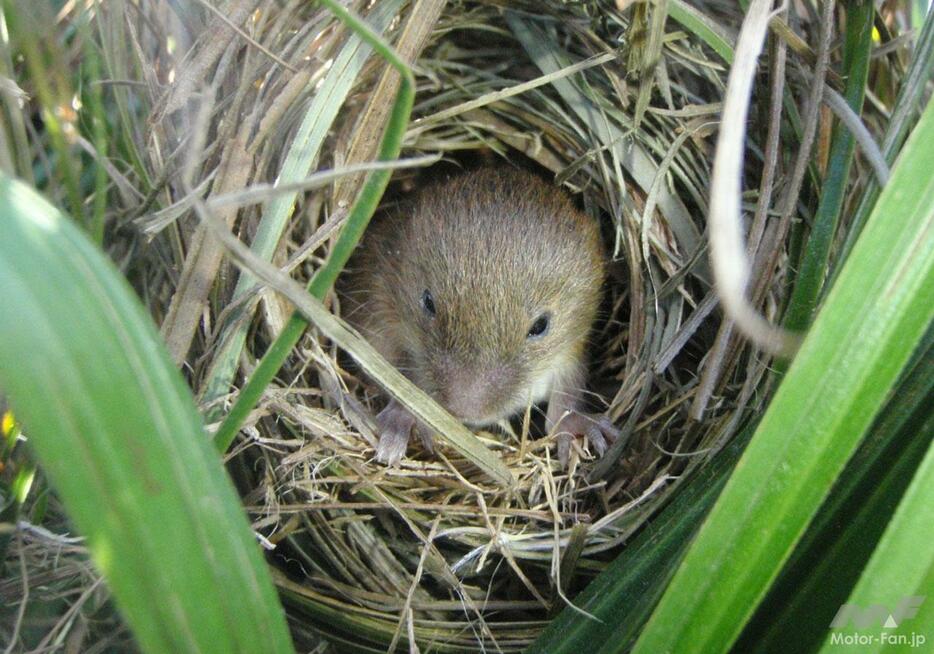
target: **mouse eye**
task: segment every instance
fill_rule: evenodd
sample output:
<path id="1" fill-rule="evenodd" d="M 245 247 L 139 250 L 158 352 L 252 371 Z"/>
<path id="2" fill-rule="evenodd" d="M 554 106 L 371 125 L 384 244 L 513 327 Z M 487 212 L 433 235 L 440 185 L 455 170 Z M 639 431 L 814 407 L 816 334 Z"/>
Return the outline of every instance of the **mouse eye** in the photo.
<path id="1" fill-rule="evenodd" d="M 433 318 L 436 314 L 436 309 L 433 297 L 429 290 L 425 289 L 422 294 L 421 301 L 423 309 L 428 316 Z"/>
<path id="2" fill-rule="evenodd" d="M 527 334 L 527 338 L 532 339 L 538 338 L 544 335 L 548 330 L 550 322 L 550 314 L 544 313 L 536 318 L 529 329 Z"/>

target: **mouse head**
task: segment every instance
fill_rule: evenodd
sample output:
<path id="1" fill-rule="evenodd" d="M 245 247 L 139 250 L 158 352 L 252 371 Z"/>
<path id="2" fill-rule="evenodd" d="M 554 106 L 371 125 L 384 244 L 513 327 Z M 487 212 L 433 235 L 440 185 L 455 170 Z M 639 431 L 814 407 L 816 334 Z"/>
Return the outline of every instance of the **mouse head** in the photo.
<path id="1" fill-rule="evenodd" d="M 424 192 L 408 217 L 396 222 L 394 232 L 386 237 L 375 267 L 382 271 L 378 284 L 387 306 L 405 369 L 412 380 L 461 420 L 476 425 L 494 422 L 544 398 L 560 380 L 579 373 L 587 337 L 596 313 L 604 271 L 603 252 L 596 223 L 575 209 L 563 193 L 527 173 L 488 170 L 459 178 Z"/>

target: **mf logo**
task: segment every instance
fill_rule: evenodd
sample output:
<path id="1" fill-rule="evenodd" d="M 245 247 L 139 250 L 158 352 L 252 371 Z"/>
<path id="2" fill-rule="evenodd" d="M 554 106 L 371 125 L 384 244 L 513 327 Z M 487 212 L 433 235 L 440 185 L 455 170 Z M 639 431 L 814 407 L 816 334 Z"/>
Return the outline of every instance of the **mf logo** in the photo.
<path id="1" fill-rule="evenodd" d="M 851 622 L 858 628 L 863 628 L 880 625 L 885 628 L 895 628 L 904 620 L 915 616 L 920 606 L 925 601 L 925 596 L 907 596 L 898 602 L 894 609 L 879 604 L 875 604 L 864 608 L 854 604 L 846 603 L 842 605 L 831 623 L 829 627 L 837 629 L 849 626 Z"/>

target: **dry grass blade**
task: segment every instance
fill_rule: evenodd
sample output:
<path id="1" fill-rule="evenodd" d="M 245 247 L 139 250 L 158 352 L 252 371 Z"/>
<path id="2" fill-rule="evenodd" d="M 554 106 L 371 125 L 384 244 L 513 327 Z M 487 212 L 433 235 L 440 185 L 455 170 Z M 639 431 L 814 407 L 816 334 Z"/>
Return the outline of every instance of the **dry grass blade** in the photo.
<path id="1" fill-rule="evenodd" d="M 399 72 L 387 65 L 355 126 L 354 133 L 342 159 L 351 164 L 376 158 L 382 134 L 400 85 Z M 408 14 L 396 44 L 396 51 L 403 61 L 411 65 L 423 50 L 445 4 L 445 0 L 417 0 Z M 335 197 L 338 204 L 349 203 L 357 194 L 365 179 L 361 174 L 339 182 L 336 186 Z"/>
<path id="2" fill-rule="evenodd" d="M 318 156 L 330 128 L 351 88 L 354 79 L 369 57 L 370 49 L 359 36 L 351 35 L 322 83 L 321 92 L 315 95 L 290 146 L 276 180 L 290 182 L 305 177 Z M 220 335 L 220 349 L 213 359 L 204 382 L 202 398 L 205 403 L 210 403 L 229 392 L 247 334 L 247 323 L 236 320 Z M 298 196 L 296 192 L 275 196 L 263 212 L 250 248 L 262 258 L 270 261 L 279 246 Z M 402 0 L 389 0 L 374 8 L 369 17 L 377 34 L 387 27 L 395 15 Z M 240 275 L 233 296 L 238 299 L 255 284 L 249 275 Z M 285 317 L 277 316 L 273 321 L 273 327 L 281 327 Z M 211 412 L 212 419 L 219 414 L 216 410 Z"/>
<path id="3" fill-rule="evenodd" d="M 798 337 L 768 323 L 745 298 L 750 276 L 750 265 L 746 255 L 740 219 L 741 179 L 746 119 L 753 80 L 771 14 L 771 0 L 754 0 L 750 5 L 737 46 L 736 63 L 731 71 L 727 94 L 724 104 L 724 114 L 732 118 L 721 125 L 713 172 L 710 207 L 710 230 L 711 254 L 718 292 L 726 312 L 753 341 L 768 352 L 791 357 L 798 346 Z"/>
<path id="4" fill-rule="evenodd" d="M 455 449 L 498 483 L 511 487 L 515 482 L 503 463 L 477 442 L 466 428 L 452 417 L 390 364 L 361 336 L 331 313 L 297 283 L 255 255 L 226 230 L 222 222 L 210 215 L 205 207 L 196 201 L 195 206 L 201 217 L 244 270 L 249 272 L 287 297 L 292 304 L 327 337 L 353 356 L 364 371 L 383 385 L 419 419 L 438 431 Z"/>
<path id="5" fill-rule="evenodd" d="M 193 235 L 175 294 L 161 327 L 162 335 L 176 364 L 181 364 L 186 357 L 202 313 L 203 306 L 213 286 L 214 280 L 221 263 L 223 251 L 208 235 L 205 230 L 200 229 Z M 225 150 L 225 158 L 220 164 L 218 178 L 212 186 L 213 193 L 223 194 L 235 191 L 245 186 L 251 173 L 250 158 L 241 139 L 237 139 Z M 237 216 L 236 207 L 225 209 L 221 218 L 228 227 L 232 227 Z"/>

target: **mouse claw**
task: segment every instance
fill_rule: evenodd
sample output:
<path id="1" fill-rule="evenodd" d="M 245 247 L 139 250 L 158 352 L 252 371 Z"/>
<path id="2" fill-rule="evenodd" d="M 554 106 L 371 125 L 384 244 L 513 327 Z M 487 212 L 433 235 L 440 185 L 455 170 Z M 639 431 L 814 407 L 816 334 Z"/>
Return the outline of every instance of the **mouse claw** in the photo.
<path id="1" fill-rule="evenodd" d="M 564 468 L 568 465 L 572 439 L 578 435 L 584 435 L 598 457 L 603 456 L 610 445 L 619 438 L 620 432 L 606 415 L 594 415 L 575 412 L 571 412 L 564 416 L 553 431 L 557 434 L 558 458 Z"/>
<path id="2" fill-rule="evenodd" d="M 415 425 L 415 430 L 426 452 L 430 454 L 434 454 L 434 442 L 433 435 L 430 429 L 420 422 Z"/>
<path id="3" fill-rule="evenodd" d="M 379 435 L 379 440 L 376 450 L 376 460 L 389 466 L 395 466 L 405 455 L 411 432 L 417 420 L 404 407 L 393 401 L 380 412 L 376 419 Z"/>

